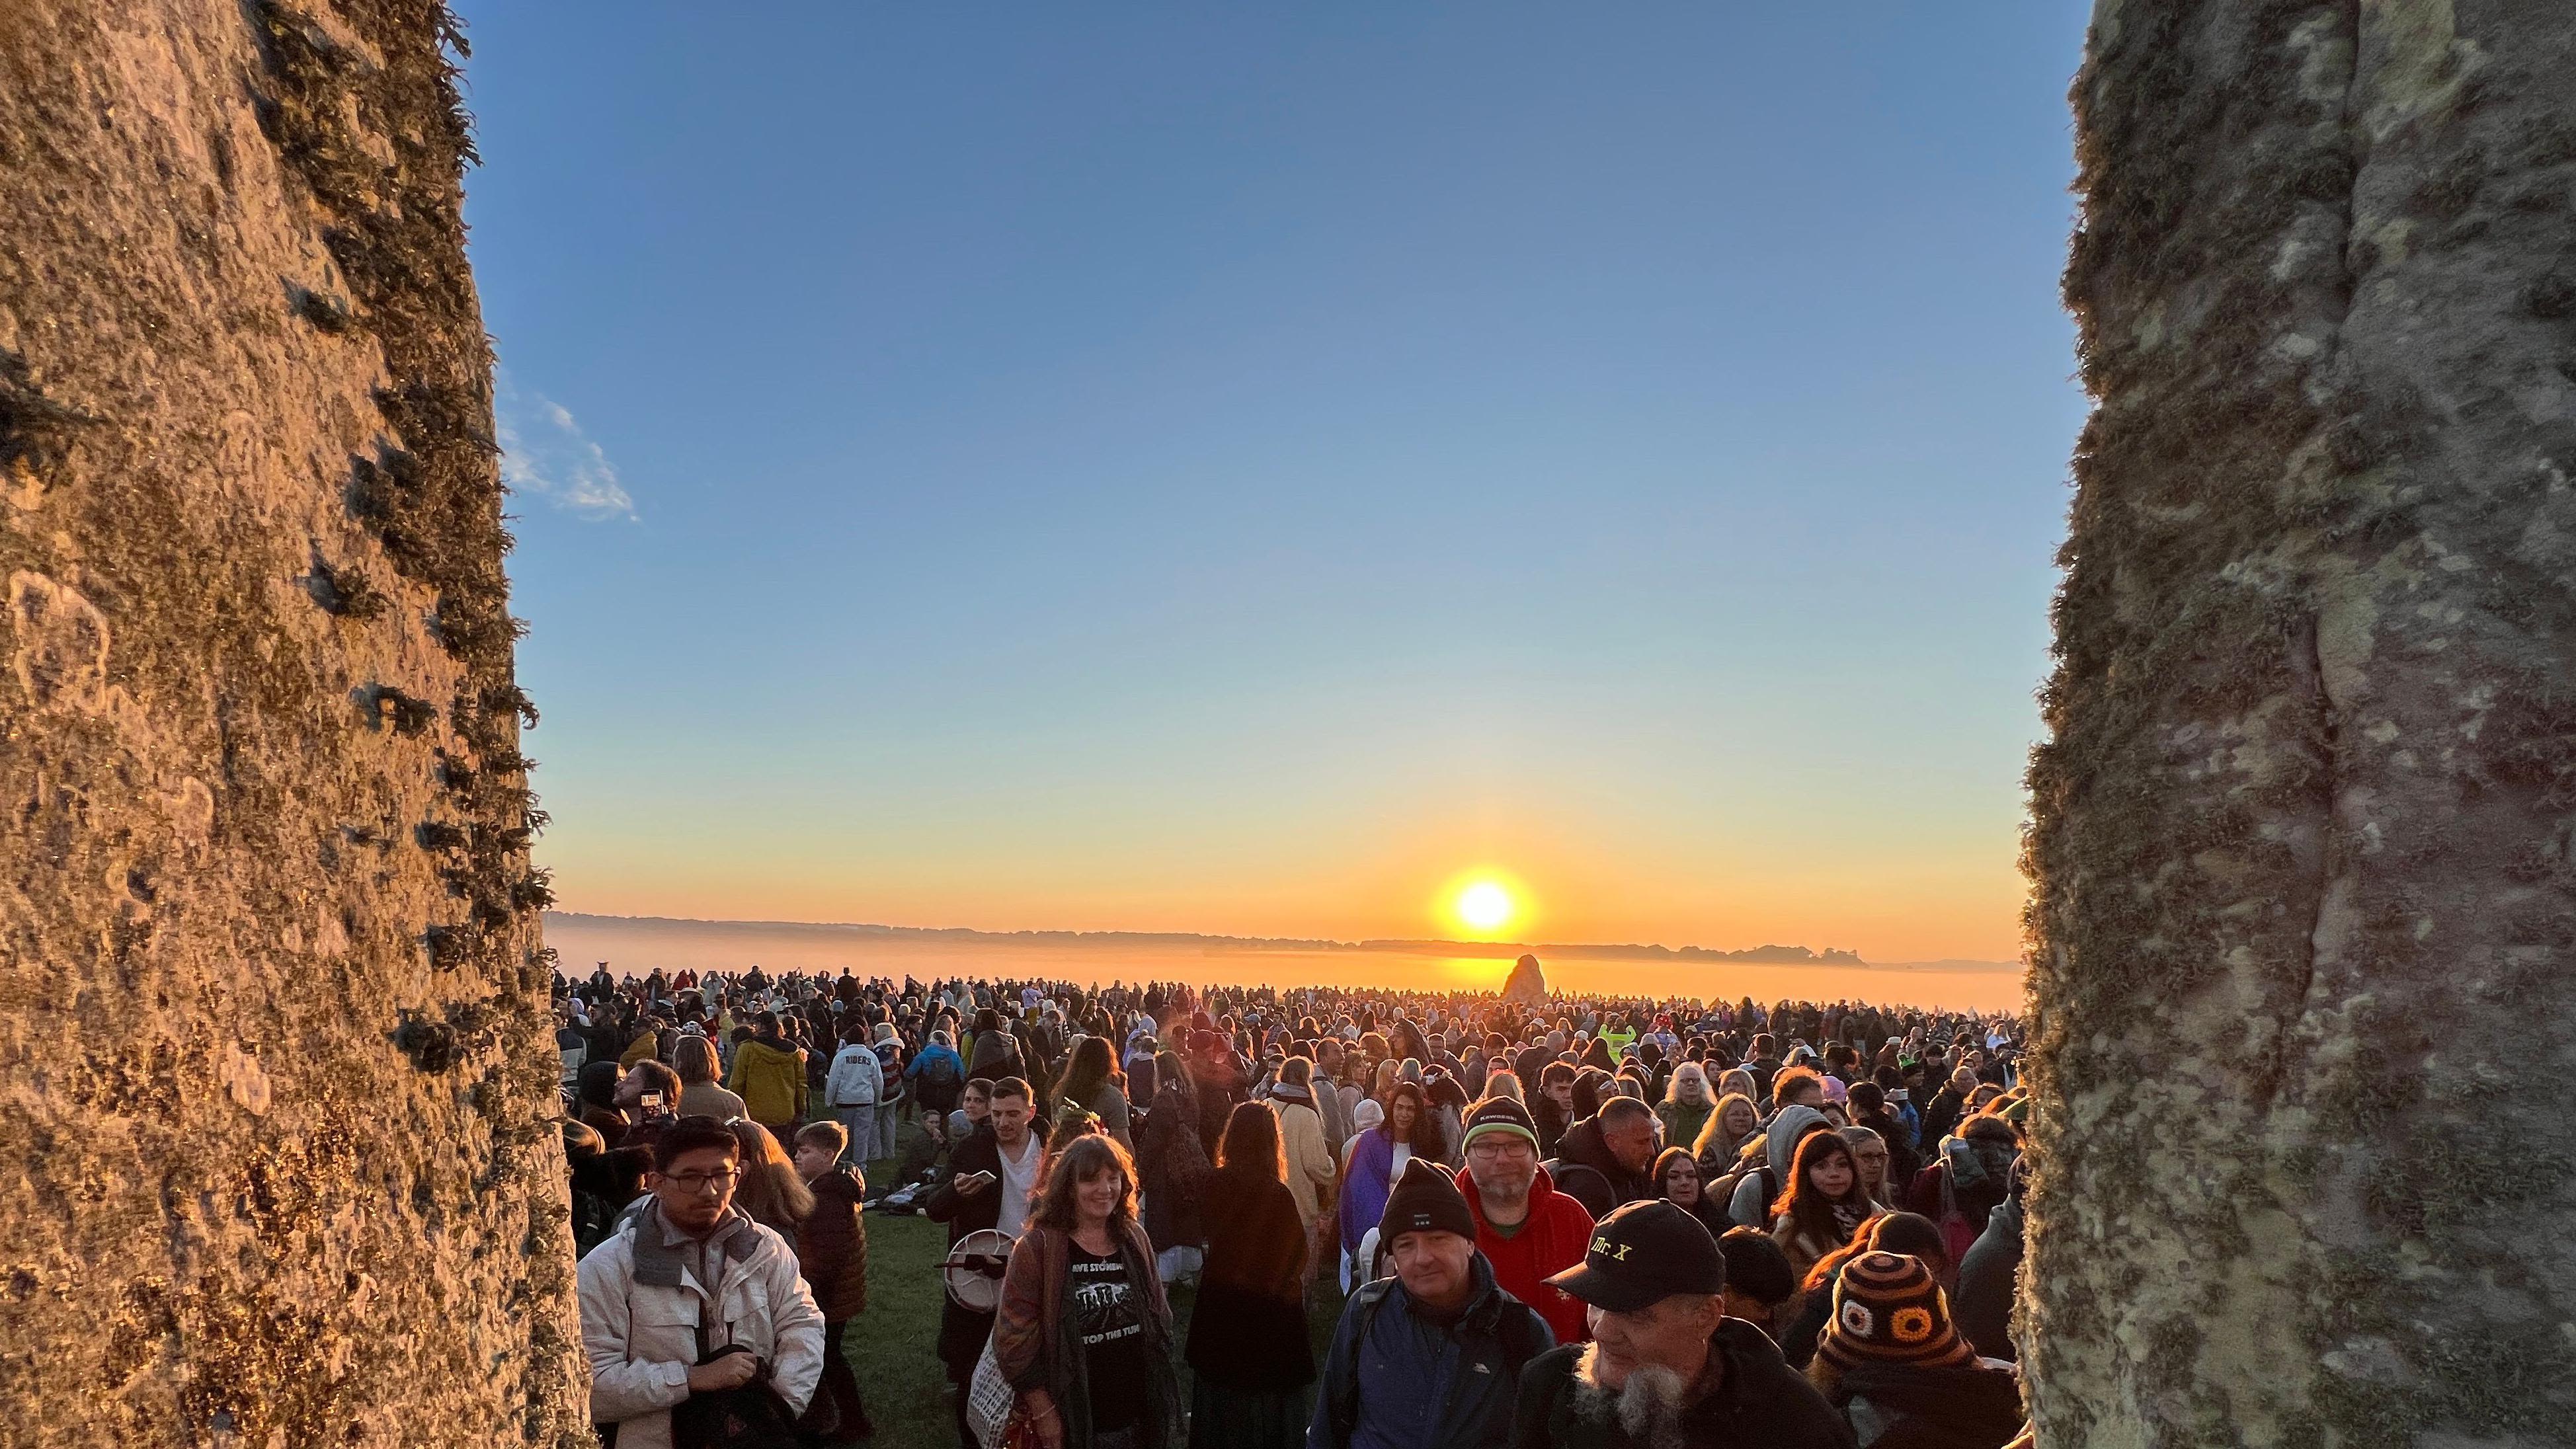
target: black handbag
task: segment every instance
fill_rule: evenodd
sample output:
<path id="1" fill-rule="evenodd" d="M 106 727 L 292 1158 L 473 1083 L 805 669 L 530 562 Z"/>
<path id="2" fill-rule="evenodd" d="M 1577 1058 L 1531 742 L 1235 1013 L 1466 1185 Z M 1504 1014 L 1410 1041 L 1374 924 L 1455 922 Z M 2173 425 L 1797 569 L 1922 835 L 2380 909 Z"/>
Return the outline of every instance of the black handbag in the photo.
<path id="1" fill-rule="evenodd" d="M 752 1380 L 731 1389 L 695 1393 L 669 1410 L 673 1449 L 798 1449 L 799 1440 L 784 1402 L 769 1388 L 769 1365 L 762 1363 Z M 704 1365 L 730 1354 L 749 1354 L 749 1348 L 736 1344 L 702 1353 L 699 1363 Z"/>

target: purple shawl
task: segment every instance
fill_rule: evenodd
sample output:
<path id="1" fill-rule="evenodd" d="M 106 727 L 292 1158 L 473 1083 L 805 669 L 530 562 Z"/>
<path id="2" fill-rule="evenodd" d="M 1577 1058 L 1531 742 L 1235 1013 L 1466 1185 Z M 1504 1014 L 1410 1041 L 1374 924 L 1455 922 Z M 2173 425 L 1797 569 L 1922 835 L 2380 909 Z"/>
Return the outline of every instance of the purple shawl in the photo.
<path id="1" fill-rule="evenodd" d="M 1346 1250 L 1356 1252 L 1365 1235 L 1378 1226 L 1391 1190 L 1394 1140 L 1383 1125 L 1365 1131 L 1353 1147 L 1340 1194 L 1339 1213 L 1341 1242 Z"/>

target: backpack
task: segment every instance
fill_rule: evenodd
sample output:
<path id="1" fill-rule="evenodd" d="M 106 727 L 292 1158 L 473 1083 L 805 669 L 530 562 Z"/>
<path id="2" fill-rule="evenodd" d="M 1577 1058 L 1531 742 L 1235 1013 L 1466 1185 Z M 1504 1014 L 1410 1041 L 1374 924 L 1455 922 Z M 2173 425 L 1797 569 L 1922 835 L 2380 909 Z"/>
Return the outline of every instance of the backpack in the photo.
<path id="1" fill-rule="evenodd" d="M 984 1059 L 983 1047 L 987 1042 L 995 1043 L 999 1049 L 991 1058 L 991 1068 L 982 1074 L 993 1081 L 1008 1076 L 1026 1078 L 1030 1075 L 1025 1069 L 1016 1038 L 1006 1030 L 985 1032 L 975 1039 L 974 1059 Z"/>
<path id="2" fill-rule="evenodd" d="M 1767 1232 L 1779 1190 L 1778 1176 L 1766 1161 L 1727 1175 L 1717 1181 L 1713 1195 L 1719 1206 L 1719 1212 L 1729 1212 L 1734 1194 L 1744 1180 L 1751 1179 L 1759 1183 L 1759 1229 Z"/>
<path id="3" fill-rule="evenodd" d="M 924 1068 L 923 1076 L 926 1083 L 933 1086 L 943 1087 L 954 1085 L 960 1078 L 954 1055 L 944 1051 L 931 1059 Z"/>

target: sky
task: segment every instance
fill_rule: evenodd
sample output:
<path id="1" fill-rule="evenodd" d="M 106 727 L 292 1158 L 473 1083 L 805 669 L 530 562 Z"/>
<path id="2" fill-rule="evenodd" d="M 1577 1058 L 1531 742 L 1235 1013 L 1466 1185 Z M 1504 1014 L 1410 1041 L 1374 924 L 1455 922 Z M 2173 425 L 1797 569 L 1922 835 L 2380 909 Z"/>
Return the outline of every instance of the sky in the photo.
<path id="1" fill-rule="evenodd" d="M 525 744 L 552 824 L 538 846 L 566 909 L 607 914 L 1354 938 L 1463 935 L 1446 903 L 1475 879 L 1507 886 L 1511 939 L 1855 948 L 1873 961 L 2014 957 L 2024 885 L 2015 864 L 2071 442 L 2084 414 L 2056 284 L 2073 209 L 2067 90 L 2085 9 L 2056 0 L 1826 5 L 690 6 L 463 0 L 481 167 L 467 176 L 473 259 L 499 357 L 522 679 L 544 714 Z"/>

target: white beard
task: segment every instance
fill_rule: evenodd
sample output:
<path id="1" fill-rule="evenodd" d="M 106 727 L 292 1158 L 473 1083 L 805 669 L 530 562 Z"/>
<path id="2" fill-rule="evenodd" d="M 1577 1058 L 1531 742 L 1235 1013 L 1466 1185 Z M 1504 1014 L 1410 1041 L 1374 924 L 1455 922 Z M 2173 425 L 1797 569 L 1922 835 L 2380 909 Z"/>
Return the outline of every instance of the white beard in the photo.
<path id="1" fill-rule="evenodd" d="M 1603 1424 L 1614 1420 L 1632 1442 L 1653 1449 L 1681 1449 L 1684 1440 L 1680 1421 L 1689 1387 L 1675 1371 L 1650 1364 L 1633 1367 L 1622 1385 L 1614 1391 L 1602 1381 L 1598 1344 L 1587 1343 L 1575 1364 L 1574 1408 L 1584 1417 Z"/>

